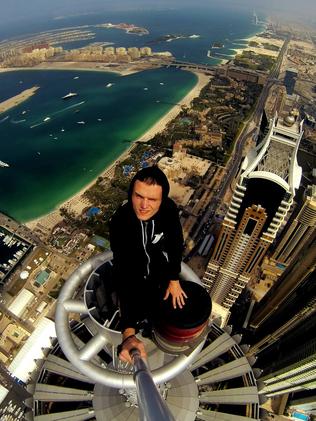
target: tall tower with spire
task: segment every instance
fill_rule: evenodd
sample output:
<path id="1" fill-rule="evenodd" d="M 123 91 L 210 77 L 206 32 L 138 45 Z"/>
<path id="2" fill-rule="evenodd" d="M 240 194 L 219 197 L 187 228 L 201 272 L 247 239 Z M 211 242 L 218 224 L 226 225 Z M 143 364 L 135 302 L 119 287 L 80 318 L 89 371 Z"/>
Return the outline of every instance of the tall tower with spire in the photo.
<path id="1" fill-rule="evenodd" d="M 302 171 L 297 162 L 297 152 L 303 132 L 302 127 L 303 122 L 299 122 L 292 113 L 282 118 L 277 115 L 271 120 L 268 128 L 262 138 L 258 140 L 256 147 L 250 152 L 243 162 L 240 175 L 236 183 L 230 205 L 224 220 L 212 255 L 203 278 L 203 283 L 208 289 L 214 302 L 221 306 L 225 314 L 229 314 L 230 309 L 246 285 L 255 279 L 258 267 L 269 247 L 275 240 L 287 220 L 295 193 L 300 184 Z"/>

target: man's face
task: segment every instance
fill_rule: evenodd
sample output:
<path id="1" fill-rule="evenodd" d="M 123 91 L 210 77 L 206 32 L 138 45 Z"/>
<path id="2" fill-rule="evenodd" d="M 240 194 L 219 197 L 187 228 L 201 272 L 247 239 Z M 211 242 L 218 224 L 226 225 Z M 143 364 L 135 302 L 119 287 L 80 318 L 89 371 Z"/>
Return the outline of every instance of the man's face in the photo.
<path id="1" fill-rule="evenodd" d="M 147 221 L 157 213 L 161 204 L 162 200 L 162 187 L 158 185 L 150 185 L 146 183 L 136 179 L 133 189 L 132 196 L 132 203 L 133 209 L 138 219 L 142 221 Z"/>

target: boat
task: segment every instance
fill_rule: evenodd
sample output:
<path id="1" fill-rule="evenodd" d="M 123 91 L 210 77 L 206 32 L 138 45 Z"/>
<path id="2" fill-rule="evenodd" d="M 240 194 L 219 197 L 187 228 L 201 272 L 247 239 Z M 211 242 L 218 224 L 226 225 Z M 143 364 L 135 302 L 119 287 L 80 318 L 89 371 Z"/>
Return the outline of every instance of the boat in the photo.
<path id="1" fill-rule="evenodd" d="M 0 167 L 9 167 L 9 164 L 6 163 L 2 161 L 0 161 Z"/>
<path id="2" fill-rule="evenodd" d="M 106 88 L 109 88 L 113 86 L 113 83 L 108 83 L 106 86 Z"/>
<path id="3" fill-rule="evenodd" d="M 26 121 L 26 119 L 14 120 L 12 118 L 10 122 L 14 124 L 19 124 Z"/>
<path id="4" fill-rule="evenodd" d="M 74 92 L 70 92 L 61 98 L 64 100 L 65 100 L 69 99 L 78 95 L 78 94 Z"/>
<path id="5" fill-rule="evenodd" d="M 85 121 L 78 121 L 77 124 L 85 124 Z"/>
<path id="6" fill-rule="evenodd" d="M 45 122 L 50 120 L 50 117 L 46 117 L 42 120 Z"/>
<path id="7" fill-rule="evenodd" d="M 76 76 L 72 79 L 76 79 L 75 80 L 80 78 L 78 77 L 80 76 Z"/>
<path id="8" fill-rule="evenodd" d="M 5 116 L 2 120 L 1 118 L 0 123 L 2 123 L 8 119 L 9 119 L 10 116 L 9 115 Z"/>

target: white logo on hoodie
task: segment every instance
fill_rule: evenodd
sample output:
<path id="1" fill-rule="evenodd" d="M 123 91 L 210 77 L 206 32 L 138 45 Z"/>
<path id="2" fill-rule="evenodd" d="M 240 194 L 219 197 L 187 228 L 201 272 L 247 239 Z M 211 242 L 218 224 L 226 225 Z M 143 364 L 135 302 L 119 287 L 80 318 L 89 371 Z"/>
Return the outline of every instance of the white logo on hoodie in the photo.
<path id="1" fill-rule="evenodd" d="M 158 234 L 155 234 L 155 235 L 152 241 L 152 245 L 153 244 L 159 243 L 157 242 L 163 237 L 164 233 L 162 232 Z"/>

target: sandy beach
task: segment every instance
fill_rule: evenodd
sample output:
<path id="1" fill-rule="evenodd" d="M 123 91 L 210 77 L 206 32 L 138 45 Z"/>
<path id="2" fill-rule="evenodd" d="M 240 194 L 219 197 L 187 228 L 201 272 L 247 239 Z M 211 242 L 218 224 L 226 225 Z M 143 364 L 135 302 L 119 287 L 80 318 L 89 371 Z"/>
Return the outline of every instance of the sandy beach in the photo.
<path id="1" fill-rule="evenodd" d="M 60 209 L 64 208 L 75 213 L 77 215 L 81 214 L 85 208 L 91 205 L 88 200 L 82 194 L 91 187 L 99 176 L 111 178 L 114 174 L 116 164 L 127 156 L 136 145 L 136 141 L 146 142 L 156 134 L 163 131 L 168 123 L 178 115 L 183 105 L 189 106 L 192 100 L 198 96 L 203 88 L 209 81 L 210 77 L 202 73 L 194 72 L 199 79 L 193 89 L 176 105 L 156 123 L 146 132 L 140 137 L 110 165 L 92 181 L 72 197 L 58 206 L 57 209 L 44 216 L 38 218 L 25 223 L 30 229 L 38 229 L 42 231 L 49 231 L 59 222 L 63 219 L 60 215 Z"/>
<path id="2" fill-rule="evenodd" d="M 210 77 L 204 74 L 200 73 L 194 73 L 198 76 L 198 81 L 194 88 L 181 100 L 179 104 L 175 105 L 172 109 L 147 131 L 144 135 L 139 138 L 138 141 L 146 141 L 153 137 L 156 134 L 160 132 L 165 128 L 169 121 L 175 118 L 181 110 L 182 105 L 189 106 L 191 101 L 199 95 L 201 90 L 209 81 Z"/>
<path id="3" fill-rule="evenodd" d="M 0 103 L 0 113 L 2 113 L 20 104 L 26 100 L 30 97 L 35 94 L 35 93 L 39 88 L 38 86 L 34 86 L 34 87 L 24 90 L 19 94 L 12 97 Z"/>
<path id="4" fill-rule="evenodd" d="M 243 48 L 235 49 L 236 55 L 240 55 L 244 51 L 252 51 L 257 54 L 268 55 L 268 56 L 277 57 L 279 53 L 279 51 L 275 51 L 268 49 L 264 48 L 264 44 L 271 44 L 277 47 L 281 48 L 284 42 L 283 40 L 276 39 L 272 38 L 268 38 L 262 37 L 256 35 L 247 39 L 248 45 L 248 46 Z M 259 44 L 258 47 L 249 46 L 249 42 L 251 42 L 251 41 L 255 42 Z"/>
<path id="5" fill-rule="evenodd" d="M 126 76 L 149 68 L 151 63 L 142 63 L 133 65 L 132 63 L 128 63 L 128 65 L 121 64 L 117 66 L 113 66 L 107 65 L 103 63 L 97 62 L 73 62 L 51 61 L 49 62 L 43 62 L 34 66 L 30 67 L 14 67 L 0 68 L 0 73 L 16 71 L 27 70 L 62 70 L 79 71 L 108 72 L 120 74 L 122 76 Z"/>

